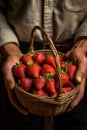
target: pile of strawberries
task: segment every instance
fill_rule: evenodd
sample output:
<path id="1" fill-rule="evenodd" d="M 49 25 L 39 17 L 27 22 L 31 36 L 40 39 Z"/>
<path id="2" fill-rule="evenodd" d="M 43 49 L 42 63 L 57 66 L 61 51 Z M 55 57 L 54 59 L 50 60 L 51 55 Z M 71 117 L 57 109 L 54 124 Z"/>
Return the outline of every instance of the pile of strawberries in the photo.
<path id="1" fill-rule="evenodd" d="M 20 62 L 15 64 L 12 69 L 13 74 L 16 80 L 16 81 L 19 85 L 21 87 L 26 91 L 37 95 L 44 96 L 57 96 L 59 88 L 59 81 L 55 59 L 53 54 L 51 53 L 44 54 L 43 52 L 37 52 L 32 56 L 28 54 L 23 55 L 20 59 Z M 76 67 L 72 62 L 68 60 L 64 60 L 62 54 L 59 54 L 58 57 L 60 62 L 61 70 L 62 86 L 62 93 L 65 93 L 71 91 L 75 86 L 73 84 L 74 78 L 76 71 L 77 68 Z"/>

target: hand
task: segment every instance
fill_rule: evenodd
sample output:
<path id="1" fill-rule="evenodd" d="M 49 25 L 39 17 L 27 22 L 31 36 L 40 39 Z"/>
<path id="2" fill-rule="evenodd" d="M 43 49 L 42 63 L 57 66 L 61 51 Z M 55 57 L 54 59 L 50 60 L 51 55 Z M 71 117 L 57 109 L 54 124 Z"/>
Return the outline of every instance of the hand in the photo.
<path id="1" fill-rule="evenodd" d="M 78 93 L 75 98 L 69 106 L 67 112 L 71 111 L 71 110 L 77 106 L 83 97 L 84 96 L 85 88 L 86 81 L 86 77 L 84 77 L 82 81 L 82 82 L 79 87 L 80 87 L 80 89 Z"/>
<path id="2" fill-rule="evenodd" d="M 23 55 L 21 51 L 20 51 L 16 45 L 12 44 L 7 44 L 9 45 L 5 45 L 4 48 L 5 50 L 3 51 L 5 51 L 7 55 L 6 54 L 6 59 L 4 63 L 3 64 L 3 76 L 5 83 L 6 88 L 8 93 L 9 98 L 11 103 L 17 110 L 25 115 L 28 115 L 29 113 L 19 102 L 17 99 L 16 95 L 14 91 L 15 83 L 14 78 L 12 73 L 12 69 L 13 65 L 14 65 L 19 62 L 19 58 Z"/>
<path id="3" fill-rule="evenodd" d="M 77 66 L 77 70 L 75 78 L 76 82 L 80 85 L 80 89 L 77 95 L 73 101 L 70 105 L 68 111 L 72 109 L 76 106 L 78 105 L 78 104 L 82 99 L 84 95 L 86 81 L 87 69 L 87 39 L 81 39 L 83 40 L 79 40 L 74 46 L 67 54 L 70 58 L 72 61 L 73 59 L 74 64 L 78 65 Z"/>
<path id="4" fill-rule="evenodd" d="M 15 65 L 17 63 L 19 63 L 19 58 L 23 55 L 21 51 L 19 49 L 17 45 L 10 43 L 3 46 L 5 47 L 3 47 L 4 51 L 5 55 L 4 53 L 5 57 L 5 60 L 3 64 L 3 74 L 4 78 L 9 85 L 9 88 L 12 89 L 14 88 L 14 80 L 12 72 L 12 68 L 14 64 Z"/>

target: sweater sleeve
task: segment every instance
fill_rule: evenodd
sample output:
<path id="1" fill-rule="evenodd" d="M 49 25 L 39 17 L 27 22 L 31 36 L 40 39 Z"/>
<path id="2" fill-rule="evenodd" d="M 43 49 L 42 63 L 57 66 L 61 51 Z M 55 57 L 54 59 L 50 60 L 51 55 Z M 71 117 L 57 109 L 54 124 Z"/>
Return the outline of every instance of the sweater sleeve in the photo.
<path id="1" fill-rule="evenodd" d="M 76 41 L 84 37 L 86 37 L 87 39 L 87 15 L 86 17 L 79 27 L 76 33 L 75 37 L 75 41 Z"/>
<path id="2" fill-rule="evenodd" d="M 4 14 L 2 9 L 0 9 L 0 46 L 4 45 L 5 44 L 10 42 L 14 43 L 19 44 L 18 39 L 15 33 L 9 24 L 8 24 L 5 14 Z"/>

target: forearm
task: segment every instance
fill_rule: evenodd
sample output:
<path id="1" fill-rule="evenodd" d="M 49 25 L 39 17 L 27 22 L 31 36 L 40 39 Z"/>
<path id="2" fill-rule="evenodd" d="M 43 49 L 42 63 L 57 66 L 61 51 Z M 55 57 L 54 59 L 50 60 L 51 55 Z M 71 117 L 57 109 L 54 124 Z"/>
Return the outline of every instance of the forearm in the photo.
<path id="1" fill-rule="evenodd" d="M 78 47 L 82 48 L 86 48 L 84 49 L 87 50 L 87 38 L 82 38 L 78 40 L 75 42 L 74 48 L 80 48 Z"/>

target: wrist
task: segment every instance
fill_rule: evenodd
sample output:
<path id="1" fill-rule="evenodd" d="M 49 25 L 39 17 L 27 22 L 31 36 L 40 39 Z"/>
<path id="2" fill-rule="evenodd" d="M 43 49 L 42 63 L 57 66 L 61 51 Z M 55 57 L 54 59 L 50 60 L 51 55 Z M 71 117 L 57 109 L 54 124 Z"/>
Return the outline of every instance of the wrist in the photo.
<path id="1" fill-rule="evenodd" d="M 82 47 L 83 49 L 83 47 L 87 48 L 87 38 L 82 38 L 84 39 L 80 39 L 75 43 L 74 47 Z"/>

